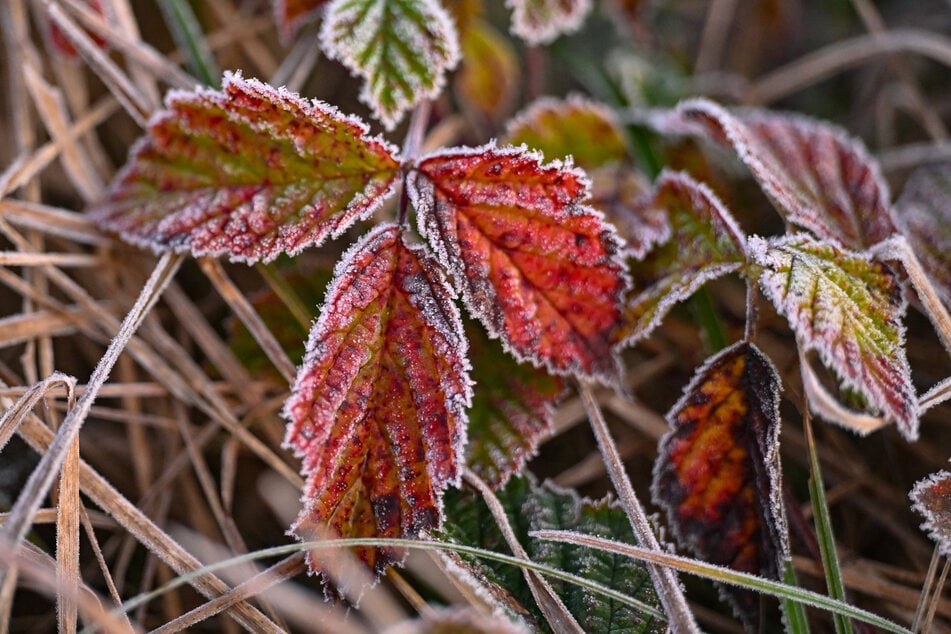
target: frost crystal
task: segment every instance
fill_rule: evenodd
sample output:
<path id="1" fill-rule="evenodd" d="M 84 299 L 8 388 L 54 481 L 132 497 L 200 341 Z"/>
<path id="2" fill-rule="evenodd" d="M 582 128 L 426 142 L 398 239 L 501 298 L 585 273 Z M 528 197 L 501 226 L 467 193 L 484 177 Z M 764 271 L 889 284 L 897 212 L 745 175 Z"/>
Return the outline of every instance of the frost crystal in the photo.
<path id="1" fill-rule="evenodd" d="M 591 0 L 506 0 L 506 4 L 513 10 L 511 31 L 533 46 L 550 43 L 560 35 L 573 32 L 580 28 L 592 5 Z"/>

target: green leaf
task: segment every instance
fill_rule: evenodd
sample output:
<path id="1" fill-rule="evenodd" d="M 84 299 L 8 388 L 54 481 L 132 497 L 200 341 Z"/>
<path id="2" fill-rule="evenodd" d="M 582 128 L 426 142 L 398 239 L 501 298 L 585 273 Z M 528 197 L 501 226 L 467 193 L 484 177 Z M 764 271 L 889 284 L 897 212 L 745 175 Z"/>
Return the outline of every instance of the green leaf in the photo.
<path id="1" fill-rule="evenodd" d="M 620 336 L 622 341 L 630 345 L 648 336 L 675 304 L 687 298 L 708 281 L 740 269 L 745 261 L 745 237 L 726 208 L 709 188 L 683 173 L 665 172 L 658 178 L 653 196 L 643 201 L 640 216 L 648 217 L 659 209 L 666 213 L 670 237 L 659 246 L 648 252 L 644 259 L 631 265 L 632 287 L 626 298 L 625 323 Z"/>
<path id="2" fill-rule="evenodd" d="M 506 487 L 497 493 L 518 539 L 533 561 L 550 565 L 604 584 L 659 608 L 659 603 L 645 568 L 623 557 L 594 552 L 571 545 L 547 543 L 528 537 L 529 531 L 558 528 L 580 531 L 628 543 L 636 543 L 626 516 L 621 508 L 607 500 L 596 502 L 580 499 L 572 492 L 560 490 L 549 484 L 540 486 L 526 478 L 511 478 Z M 552 580 L 553 588 L 585 631 L 602 633 L 663 632 L 666 625 L 630 608 L 560 580 Z M 455 541 L 494 550 L 506 550 L 505 541 L 482 500 L 470 491 L 447 491 L 445 499 L 447 519 L 444 528 L 446 535 Z M 528 610 L 539 628 L 544 621 L 520 570 L 464 556 L 462 560 L 480 585 L 499 596 L 506 595 Z"/>
<path id="3" fill-rule="evenodd" d="M 754 236 L 749 239 L 748 248 L 754 262 L 765 269 L 760 277 L 760 284 L 765 294 L 787 319 L 803 349 L 816 351 L 824 364 L 835 372 L 846 388 L 857 392 L 888 419 L 897 423 L 900 432 L 911 441 L 918 437 L 918 406 L 904 347 L 904 326 L 902 321 L 906 305 L 897 277 L 887 266 L 865 255 L 849 251 L 831 242 L 819 241 L 803 233 L 781 238 L 768 240 Z"/>
<path id="4" fill-rule="evenodd" d="M 355 74 L 364 78 L 365 82 L 361 97 L 388 130 L 394 128 L 405 112 L 423 100 L 437 96 L 444 85 L 446 72 L 454 67 L 460 58 L 457 32 L 450 16 L 436 0 L 334 0 L 327 8 L 321 32 L 322 48 L 328 56 L 339 60 Z"/>
<path id="5" fill-rule="evenodd" d="M 106 229 L 118 232 L 128 241 L 160 251 L 184 251 L 196 256 L 227 255 L 233 260 L 251 262 L 272 260 L 282 253 L 295 254 L 330 237 L 336 237 L 359 220 L 368 218 L 393 191 L 399 169 L 395 148 L 381 140 L 367 135 L 367 127 L 355 118 L 345 116 L 327 104 L 309 101 L 258 81 L 227 72 L 221 90 L 172 91 L 166 99 L 166 109 L 153 116 L 146 136 L 133 147 L 128 161 L 111 186 L 107 199 L 90 210 L 94 219 Z"/>

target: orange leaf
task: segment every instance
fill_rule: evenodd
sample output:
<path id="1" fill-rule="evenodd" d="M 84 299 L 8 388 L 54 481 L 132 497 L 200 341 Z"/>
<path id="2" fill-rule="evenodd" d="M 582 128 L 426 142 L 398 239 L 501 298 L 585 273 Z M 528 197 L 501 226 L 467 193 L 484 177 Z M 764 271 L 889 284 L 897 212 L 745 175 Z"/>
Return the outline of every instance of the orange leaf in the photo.
<path id="1" fill-rule="evenodd" d="M 661 439 L 652 488 L 654 501 L 664 508 L 678 541 L 702 560 L 777 580 L 780 559 L 789 556 L 782 509 L 778 445 L 780 380 L 770 360 L 752 344 L 743 340 L 711 358 L 697 372 L 681 399 L 666 416 L 673 429 Z M 721 585 L 721 592 L 749 629 L 753 629 L 760 603 L 759 593 Z"/>
<path id="2" fill-rule="evenodd" d="M 492 145 L 476 148 L 463 148 L 435 153 L 422 160 L 408 179 L 408 192 L 417 210 L 421 233 L 430 241 L 443 265 L 449 270 L 469 309 L 516 357 L 559 374 L 576 374 L 613 381 L 619 373 L 611 339 L 620 317 L 619 301 L 626 286 L 625 267 L 618 257 L 622 242 L 598 212 L 580 203 L 588 194 L 588 183 L 582 172 L 559 163 L 542 165 L 539 154 L 516 148 L 498 148 Z"/>
<path id="3" fill-rule="evenodd" d="M 465 340 L 452 292 L 435 262 L 419 247 L 406 244 L 395 225 L 382 225 L 353 245 L 338 265 L 319 319 L 311 332 L 304 361 L 284 413 L 289 422 L 286 442 L 302 459 L 306 480 L 303 510 L 292 530 L 303 539 L 323 538 L 329 534 L 344 537 L 411 537 L 440 526 L 442 493 L 447 484 L 457 479 L 465 436 L 466 412 L 471 396 Z M 361 549 L 360 556 L 379 572 L 399 556 L 391 550 Z M 322 568 L 312 552 L 310 562 L 313 569 Z"/>

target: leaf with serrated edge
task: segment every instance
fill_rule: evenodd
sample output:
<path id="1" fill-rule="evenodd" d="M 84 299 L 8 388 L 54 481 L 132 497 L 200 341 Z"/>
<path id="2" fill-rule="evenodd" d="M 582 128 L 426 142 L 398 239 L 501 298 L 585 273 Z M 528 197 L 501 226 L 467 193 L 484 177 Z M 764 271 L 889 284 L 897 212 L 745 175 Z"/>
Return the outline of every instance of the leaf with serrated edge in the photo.
<path id="1" fill-rule="evenodd" d="M 951 557 L 951 473 L 942 470 L 916 483 L 910 494 L 914 510 L 924 516 L 925 520 L 921 526 L 935 542 L 940 553 L 946 557 Z"/>
<path id="2" fill-rule="evenodd" d="M 859 393 L 888 419 L 897 423 L 899 431 L 911 441 L 918 436 L 918 406 L 904 347 L 904 326 L 902 322 L 906 304 L 899 282 L 887 266 L 864 255 L 846 250 L 830 242 L 818 241 L 804 233 L 779 238 L 768 240 L 753 235 L 748 242 L 749 253 L 754 262 L 765 269 L 760 276 L 760 287 L 781 314 L 785 315 L 803 349 L 817 351 L 823 363 L 834 371 L 846 387 Z"/>
<path id="3" fill-rule="evenodd" d="M 629 521 L 619 505 L 608 498 L 596 501 L 580 499 L 575 492 L 559 488 L 549 482 L 539 485 L 530 477 L 512 477 L 497 494 L 517 538 L 532 561 L 546 564 L 606 585 L 653 606 L 660 604 L 644 564 L 621 556 L 572 545 L 543 541 L 530 537 L 530 531 L 552 529 L 568 530 L 615 540 L 629 544 L 636 544 Z M 585 632 L 604 634 L 623 634 L 665 632 L 667 623 L 657 621 L 632 608 L 594 594 L 569 582 L 551 579 L 551 586 Z M 460 565 L 452 571 L 474 587 L 478 593 L 491 595 L 491 603 L 498 604 L 500 594 L 508 601 L 517 601 L 514 609 L 529 609 L 529 614 L 519 614 L 530 622 L 545 623 L 521 571 L 504 564 L 462 556 L 456 559 Z M 508 548 L 491 514 L 482 499 L 471 491 L 452 489 L 446 495 L 447 518 L 444 529 L 447 537 L 458 542 L 508 553 Z"/>
<path id="4" fill-rule="evenodd" d="M 786 219 L 824 239 L 833 239 L 850 248 L 861 250 L 888 238 L 896 232 L 891 215 L 889 191 L 879 167 L 862 143 L 837 126 L 797 114 L 780 114 L 764 110 L 749 109 L 732 112 L 707 99 L 692 99 L 682 103 L 673 111 L 655 118 L 653 122 L 662 129 L 678 132 L 697 132 L 732 146 Z"/>
<path id="5" fill-rule="evenodd" d="M 575 95 L 565 99 L 545 97 L 536 100 L 509 122 L 504 141 L 513 145 L 523 144 L 541 152 L 549 159 L 564 159 L 571 157 L 576 165 L 587 170 L 622 161 L 627 157 L 627 151 L 623 136 L 613 112 L 606 105 Z"/>
<path id="6" fill-rule="evenodd" d="M 626 302 L 625 324 L 619 336 L 629 346 L 648 336 L 661 322 L 663 318 L 676 303 L 689 297 L 708 281 L 740 269 L 745 261 L 745 237 L 725 206 L 707 186 L 680 172 L 664 172 L 658 177 L 653 196 L 644 202 L 645 207 L 665 210 L 670 227 L 669 240 L 649 251 L 642 261 L 631 263 L 633 285 Z"/>
<path id="7" fill-rule="evenodd" d="M 472 377 L 477 386 L 469 416 L 467 458 L 469 468 L 494 488 L 501 486 L 534 455 L 540 442 L 550 435 L 554 406 L 567 389 L 563 378 L 526 363 L 520 363 L 504 352 L 498 342 L 489 339 L 482 328 L 473 322 L 468 322 L 466 330 L 470 344 L 472 363 Z"/>
<path id="8" fill-rule="evenodd" d="M 506 4 L 512 11 L 511 32 L 532 45 L 549 44 L 560 35 L 577 31 L 592 8 L 591 0 L 506 0 Z"/>
<path id="9" fill-rule="evenodd" d="M 334 0 L 327 8 L 321 31 L 322 48 L 329 57 L 340 60 L 353 72 L 363 77 L 365 82 L 360 96 L 388 130 L 394 128 L 406 111 L 422 100 L 437 96 L 444 85 L 446 72 L 455 67 L 460 57 L 458 36 L 450 16 L 437 0 Z"/>
<path id="10" fill-rule="evenodd" d="M 428 239 L 461 292 L 468 309 L 520 360 L 527 360 L 558 374 L 574 374 L 615 382 L 619 373 L 612 337 L 620 316 L 619 300 L 626 286 L 625 267 L 617 256 L 622 246 L 614 231 L 598 212 L 580 203 L 587 195 L 588 183 L 582 172 L 560 162 L 543 165 L 541 155 L 524 149 L 487 146 L 440 151 L 422 159 L 407 180 L 408 195 L 416 208 L 420 232 Z"/>
<path id="11" fill-rule="evenodd" d="M 782 509 L 781 476 L 779 465 L 779 413 L 780 379 L 771 361 L 750 342 L 741 341 L 713 356 L 697 371 L 682 397 L 666 416 L 672 428 L 660 441 L 651 491 L 655 502 L 664 509 L 679 543 L 707 562 L 778 580 L 781 562 L 788 557 L 785 521 Z M 721 593 L 749 629 L 755 629 L 761 598 L 756 592 L 721 585 Z"/>
<path id="12" fill-rule="evenodd" d="M 91 209 L 92 216 L 104 228 L 120 233 L 125 240 L 160 251 L 171 250 L 199 255 L 228 255 L 233 261 L 270 261 L 282 253 L 294 254 L 342 233 L 356 221 L 368 218 L 394 188 L 399 169 L 395 148 L 377 138 L 367 136 L 367 127 L 357 119 L 343 115 L 327 104 L 306 101 L 291 93 L 236 74 L 227 73 L 221 90 L 172 91 L 166 101 L 167 108 L 152 118 L 147 135 L 134 146 L 127 164 L 116 178 L 105 201 Z"/>
<path id="13" fill-rule="evenodd" d="M 921 167 L 908 180 L 902 193 L 895 205 L 896 221 L 935 288 L 947 306 L 951 308 L 951 164 Z"/>
<path id="14" fill-rule="evenodd" d="M 441 496 L 447 484 L 457 482 L 466 432 L 466 410 L 471 398 L 466 342 L 452 292 L 436 263 L 418 246 L 406 245 L 395 225 L 383 225 L 370 232 L 345 254 L 335 271 L 320 318 L 312 329 L 305 358 L 283 412 L 289 422 L 285 443 L 303 458 L 303 471 L 307 477 L 301 513 L 292 530 L 303 540 L 330 534 L 345 537 L 384 537 L 415 536 L 438 527 L 442 518 Z M 362 559 L 379 571 L 397 558 L 390 549 L 360 549 Z M 320 569 L 319 562 L 311 552 L 311 568 Z"/>
<path id="15" fill-rule="evenodd" d="M 324 6 L 328 0 L 272 0 L 274 9 L 275 21 L 284 40 L 290 40 L 304 25 L 317 18 Z"/>

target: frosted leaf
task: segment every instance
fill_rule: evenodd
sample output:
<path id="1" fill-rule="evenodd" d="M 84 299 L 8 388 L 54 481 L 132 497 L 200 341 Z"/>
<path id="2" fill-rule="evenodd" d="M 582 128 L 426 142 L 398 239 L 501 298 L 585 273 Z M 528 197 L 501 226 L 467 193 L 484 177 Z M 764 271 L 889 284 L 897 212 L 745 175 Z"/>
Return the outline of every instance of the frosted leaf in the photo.
<path id="1" fill-rule="evenodd" d="M 572 96 L 566 99 L 543 97 L 533 102 L 509 122 L 504 142 L 514 145 L 522 144 L 541 152 L 549 159 L 572 159 L 576 165 L 587 170 L 622 161 L 627 157 L 627 149 L 622 132 L 614 114 L 606 105 L 578 96 Z"/>
<path id="2" fill-rule="evenodd" d="M 671 229 L 666 210 L 650 203 L 653 193 L 642 174 L 629 165 L 605 166 L 592 172 L 591 177 L 593 182 L 591 206 L 604 213 L 606 219 L 614 226 L 625 243 L 624 248 L 625 255 L 630 258 L 643 259 L 654 246 L 662 244 L 670 239 Z"/>
<path id="3" fill-rule="evenodd" d="M 327 534 L 348 537 L 411 537 L 438 527 L 442 519 L 441 496 L 447 484 L 457 482 L 466 433 L 466 411 L 471 399 L 466 343 L 451 291 L 436 263 L 418 246 L 406 245 L 395 225 L 381 225 L 369 233 L 346 253 L 336 268 L 320 317 L 311 331 L 304 360 L 283 413 L 288 422 L 285 444 L 303 459 L 303 471 L 307 479 L 302 500 L 304 507 L 292 530 L 302 539 L 319 538 Z M 364 548 L 357 552 L 377 572 L 399 557 L 389 548 Z M 320 570 L 326 553 L 309 553 L 311 569 Z"/>
<path id="4" fill-rule="evenodd" d="M 581 204 L 588 194 L 588 181 L 580 171 L 559 163 L 543 164 L 540 156 L 523 148 L 499 148 L 490 146 L 445 150 L 423 158 L 407 179 L 408 194 L 416 209 L 420 231 L 435 249 L 438 258 L 450 272 L 470 312 L 520 360 L 525 360 L 558 374 L 576 374 L 613 382 L 619 373 L 612 337 L 620 316 L 619 300 L 626 286 L 625 267 L 618 257 L 622 243 L 598 212 Z"/>
<path id="5" fill-rule="evenodd" d="M 512 11 L 511 32 L 532 45 L 548 44 L 563 34 L 574 32 L 580 28 L 591 9 L 591 0 L 506 0 L 506 4 Z"/>
<path id="6" fill-rule="evenodd" d="M 924 516 L 925 520 L 921 526 L 936 543 L 940 553 L 946 557 L 951 557 L 951 473 L 942 470 L 916 483 L 910 494 L 914 510 Z"/>
<path id="7" fill-rule="evenodd" d="M 935 288 L 946 306 L 951 307 L 951 164 L 921 167 L 912 174 L 895 206 L 896 221 Z"/>
<path id="8" fill-rule="evenodd" d="M 228 255 L 234 261 L 270 261 L 282 253 L 292 254 L 341 234 L 355 222 L 368 217 L 393 190 L 399 169 L 395 148 L 377 138 L 368 136 L 366 126 L 355 118 L 344 116 L 328 104 L 306 101 L 286 90 L 228 73 L 220 90 L 172 91 L 166 99 L 166 108 L 151 119 L 147 133 L 131 150 L 129 160 L 111 186 L 106 200 L 92 208 L 90 214 L 103 228 L 120 233 L 127 241 L 159 251 L 172 250 L 200 256 Z"/>
<path id="9" fill-rule="evenodd" d="M 640 214 L 645 217 L 660 211 L 666 215 L 669 226 L 669 239 L 646 254 L 643 260 L 631 264 L 632 287 L 626 298 L 625 324 L 620 332 L 620 339 L 628 346 L 648 336 L 676 303 L 687 298 L 708 281 L 740 269 L 746 261 L 744 235 L 726 208 L 709 188 L 683 173 L 665 172 L 658 178 L 653 195 L 641 203 L 646 209 Z"/>
<path id="10" fill-rule="evenodd" d="M 861 250 L 888 238 L 895 233 L 890 207 L 888 187 L 877 164 L 860 141 L 851 137 L 839 127 L 800 115 L 750 109 L 732 112 L 706 99 L 693 99 L 681 103 L 674 111 L 653 118 L 652 123 L 661 129 L 679 133 L 688 132 L 699 133 L 732 146 L 785 218 L 792 223 L 809 230 L 821 238 L 835 240 L 852 249 Z"/>
<path id="11" fill-rule="evenodd" d="M 754 262 L 765 269 L 760 276 L 760 285 L 764 293 L 788 320 L 802 349 L 816 351 L 824 364 L 835 372 L 845 387 L 859 393 L 888 419 L 896 423 L 900 432 L 911 441 L 918 437 L 918 406 L 904 347 L 904 327 L 902 320 L 906 305 L 898 280 L 888 266 L 865 255 L 849 251 L 829 242 L 817 240 L 803 233 L 781 238 L 768 240 L 754 236 L 749 239 L 749 251 Z"/>
<path id="12" fill-rule="evenodd" d="M 666 416 L 672 428 L 660 441 L 651 491 L 655 502 L 664 509 L 678 542 L 704 561 L 779 580 L 782 562 L 789 558 L 788 539 L 783 509 L 779 446 L 779 415 L 780 379 L 772 363 L 755 345 L 742 340 L 712 357 L 699 368 L 681 398 Z M 760 594 L 721 584 L 721 595 L 729 602 L 748 629 L 754 628 L 759 616 Z"/>
<path id="13" fill-rule="evenodd" d="M 322 48 L 328 56 L 338 60 L 365 80 L 361 97 L 388 130 L 394 128 L 405 112 L 421 101 L 438 96 L 444 84 L 446 72 L 455 67 L 460 57 L 458 36 L 450 16 L 437 0 L 333 0 L 327 9 L 321 32 Z"/>

